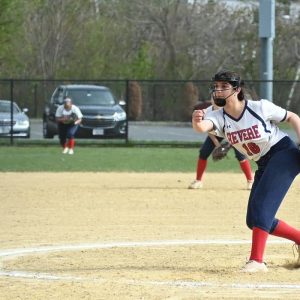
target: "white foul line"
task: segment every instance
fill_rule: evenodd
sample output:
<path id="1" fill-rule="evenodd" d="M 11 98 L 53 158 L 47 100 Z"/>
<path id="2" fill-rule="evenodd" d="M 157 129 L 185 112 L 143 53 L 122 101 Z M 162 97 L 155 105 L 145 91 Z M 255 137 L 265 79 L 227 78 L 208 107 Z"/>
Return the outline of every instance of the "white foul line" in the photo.
<path id="1" fill-rule="evenodd" d="M 160 246 L 164 246 L 197 245 L 221 245 L 228 244 L 232 245 L 235 244 L 239 245 L 244 244 L 250 244 L 250 240 L 161 240 L 159 241 L 144 241 L 140 242 L 138 241 L 126 242 L 94 243 L 70 244 L 65 245 L 43 246 L 31 248 L 21 248 L 5 250 L 0 250 L 0 257 L 10 257 L 23 256 L 27 254 L 36 253 L 50 252 L 63 251 L 73 250 L 96 249 L 119 248 L 151 247 Z M 285 244 L 289 242 L 282 240 L 270 240 L 267 244 Z"/>
<path id="2" fill-rule="evenodd" d="M 124 242 L 96 243 L 45 246 L 30 248 L 22 248 L 3 250 L 0 251 L 0 258 L 2 262 L 6 259 L 29 255 L 31 254 L 79 250 L 94 249 L 125 248 L 150 247 L 165 246 L 196 245 L 223 245 L 234 244 L 238 245 L 243 244 L 250 244 L 250 241 L 246 240 L 160 240 L 162 241 Z M 300 289 L 300 284 L 285 284 L 275 283 L 271 284 L 267 283 L 256 284 L 244 283 L 246 284 L 236 283 L 228 284 L 192 281 L 182 281 L 178 280 L 174 281 L 164 281 L 127 280 L 120 282 L 130 285 L 161 285 L 165 286 L 197 288 L 202 287 L 213 287 L 255 289 L 296 289 Z M 43 280 L 91 281 L 106 283 L 108 280 L 97 278 L 98 279 L 56 275 L 45 273 L 21 271 L 12 270 L 8 271 L 2 270 L 0 264 L 0 276 L 9 277 Z M 268 244 L 280 244 L 289 243 L 288 241 L 282 240 L 269 240 Z"/>

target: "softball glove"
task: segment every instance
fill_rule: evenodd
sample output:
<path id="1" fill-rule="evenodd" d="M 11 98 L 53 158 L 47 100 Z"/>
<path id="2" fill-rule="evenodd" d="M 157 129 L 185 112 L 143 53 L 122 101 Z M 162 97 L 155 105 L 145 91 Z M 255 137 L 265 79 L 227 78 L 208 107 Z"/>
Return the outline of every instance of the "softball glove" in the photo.
<path id="1" fill-rule="evenodd" d="M 221 160 L 226 157 L 229 150 L 230 150 L 231 146 L 227 141 L 226 143 L 222 143 L 220 146 L 215 148 L 212 153 L 212 157 L 213 161 L 217 161 Z"/>

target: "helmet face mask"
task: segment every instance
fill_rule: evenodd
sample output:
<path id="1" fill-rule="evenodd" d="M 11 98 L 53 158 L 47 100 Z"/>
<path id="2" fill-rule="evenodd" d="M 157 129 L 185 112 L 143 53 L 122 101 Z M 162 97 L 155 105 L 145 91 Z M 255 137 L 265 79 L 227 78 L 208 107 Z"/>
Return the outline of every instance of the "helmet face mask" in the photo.
<path id="1" fill-rule="evenodd" d="M 214 83 L 210 88 L 210 93 L 219 92 L 230 90 L 234 88 L 235 90 L 236 88 L 229 82 L 220 82 L 221 84 Z"/>
<path id="2" fill-rule="evenodd" d="M 240 87 L 241 82 L 240 77 L 239 75 L 233 72 L 227 71 L 220 71 L 213 76 L 212 79 L 213 82 L 225 82 L 230 84 L 231 86 L 227 88 L 218 91 L 225 91 L 233 88 L 235 90 Z M 226 97 L 225 98 L 221 97 L 216 97 L 215 92 L 217 91 L 215 87 L 214 85 L 210 90 L 211 93 L 214 101 L 217 106 L 222 107 L 226 105 L 226 99 L 230 97 L 233 93 Z"/>

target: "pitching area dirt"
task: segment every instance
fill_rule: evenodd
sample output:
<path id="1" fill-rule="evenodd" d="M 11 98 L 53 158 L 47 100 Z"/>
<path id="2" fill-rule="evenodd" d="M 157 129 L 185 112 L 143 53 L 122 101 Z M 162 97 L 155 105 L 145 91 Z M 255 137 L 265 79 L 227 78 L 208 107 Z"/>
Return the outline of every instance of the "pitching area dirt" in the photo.
<path id="1" fill-rule="evenodd" d="M 245 224 L 245 214 L 249 192 L 245 188 L 245 180 L 241 174 L 206 173 L 204 189 L 188 191 L 187 187 L 195 174 L 176 173 L 0 173 L 1 198 L 0 239 L 0 299 L 300 299 L 300 269 L 295 267 L 292 243 L 273 237 L 269 237 L 265 258 L 270 271 L 265 274 L 244 274 L 239 272 L 249 254 L 251 235 Z M 300 229 L 299 178 L 293 184 L 277 216 Z"/>

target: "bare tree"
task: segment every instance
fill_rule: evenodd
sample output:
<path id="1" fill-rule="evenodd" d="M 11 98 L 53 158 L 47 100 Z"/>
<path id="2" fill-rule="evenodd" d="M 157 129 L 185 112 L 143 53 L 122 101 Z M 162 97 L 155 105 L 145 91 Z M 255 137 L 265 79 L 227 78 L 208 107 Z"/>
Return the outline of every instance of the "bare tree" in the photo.
<path id="1" fill-rule="evenodd" d="M 208 78 L 207 74 L 211 74 L 212 70 L 233 65 L 241 65 L 240 62 L 249 59 L 253 60 L 253 53 L 256 53 L 257 42 L 253 41 L 258 26 L 253 21 L 253 13 L 251 9 L 242 9 L 233 11 L 224 7 L 224 4 L 214 3 L 209 4 L 195 1 L 191 3 L 187 1 L 173 0 L 151 1 L 131 0 L 131 13 L 126 14 L 124 21 L 130 24 L 130 29 L 135 31 L 133 37 L 132 43 L 137 49 L 142 41 L 147 41 L 151 46 L 151 54 L 156 62 L 156 72 L 158 78 L 172 78 L 193 79 L 201 77 Z M 245 29 L 241 31 L 241 26 Z"/>
<path id="2" fill-rule="evenodd" d="M 25 22 L 25 38 L 31 47 L 31 54 L 33 54 L 31 69 L 35 74 L 41 74 L 43 78 L 54 78 L 59 68 L 64 65 L 64 62 L 69 55 L 74 51 L 74 39 L 80 38 L 80 31 L 78 29 L 84 22 L 89 15 L 87 9 L 87 5 L 84 5 L 84 1 L 60 0 L 53 1 L 49 0 L 46 0 L 37 4 L 34 2 L 29 2 L 25 8 L 27 11 Z M 79 34 L 79 37 L 74 34 Z"/>

